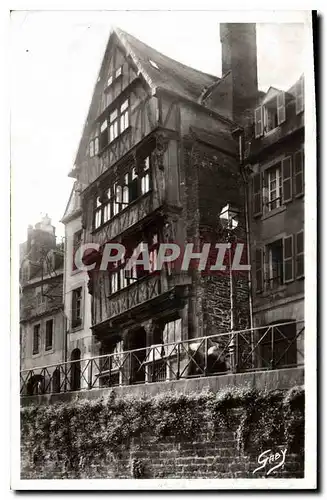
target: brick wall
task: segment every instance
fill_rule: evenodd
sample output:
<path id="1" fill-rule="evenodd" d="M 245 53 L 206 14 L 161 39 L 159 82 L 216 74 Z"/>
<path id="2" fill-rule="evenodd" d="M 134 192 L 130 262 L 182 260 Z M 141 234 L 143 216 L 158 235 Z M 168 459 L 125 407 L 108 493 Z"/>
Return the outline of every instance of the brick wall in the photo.
<path id="1" fill-rule="evenodd" d="M 22 444 L 22 479 L 52 479 L 105 478 L 109 479 L 146 478 L 174 478 L 178 479 L 205 478 L 260 478 L 265 477 L 270 467 L 278 463 L 278 459 L 273 465 L 267 465 L 259 471 L 253 474 L 256 468 L 260 466 L 258 459 L 261 452 L 259 442 L 257 450 L 253 447 L 250 453 L 245 454 L 238 451 L 236 437 L 233 431 L 223 430 L 217 435 L 215 440 L 209 439 L 206 434 L 198 435 L 192 440 L 184 440 L 178 441 L 173 437 L 168 437 L 164 440 L 156 443 L 143 439 L 135 439 L 121 447 L 114 453 L 108 452 L 105 460 L 97 460 L 95 449 L 92 462 L 81 459 L 79 464 L 74 471 L 68 471 L 64 463 L 56 464 L 49 458 L 45 461 L 33 463 L 29 457 L 29 443 L 27 438 Z M 299 478 L 304 477 L 304 468 L 303 457 L 298 454 L 286 452 L 285 462 L 283 466 L 275 471 L 270 477 L 283 478 Z M 281 448 L 277 447 L 271 450 L 275 454 Z"/>
<path id="2" fill-rule="evenodd" d="M 76 479 L 80 478 L 105 479 L 157 478 L 174 479 L 196 479 L 209 478 L 213 479 L 240 478 L 264 478 L 271 467 L 280 462 L 277 460 L 272 466 L 268 465 L 253 474 L 256 468 L 260 466 L 258 459 L 260 452 L 255 450 L 248 454 L 238 453 L 234 432 L 222 431 L 215 441 L 208 440 L 206 435 L 197 436 L 194 440 L 176 442 L 175 438 L 168 438 L 159 443 L 152 443 L 148 441 L 133 440 L 128 450 L 124 445 L 114 454 L 108 452 L 106 460 L 81 461 L 75 472 L 68 472 L 64 463 L 56 465 L 49 458 L 47 462 L 31 464 L 28 455 L 28 441 L 22 446 L 22 479 Z M 278 469 L 268 477 L 279 478 L 304 478 L 304 466 L 303 459 L 299 454 L 286 454 L 284 466 Z M 271 453 L 275 453 L 281 448 L 274 448 Z"/>
<path id="3" fill-rule="evenodd" d="M 259 393 L 254 398 L 251 392 L 228 391 L 219 401 L 219 395 L 204 393 L 187 396 L 169 394 L 156 396 L 151 399 L 116 399 L 76 402 L 25 409 L 22 414 L 21 457 L 21 479 L 136 478 L 265 478 L 272 467 L 281 464 L 269 477 L 275 478 L 304 478 L 303 439 L 303 411 L 304 405 L 303 394 L 297 386 L 287 392 Z M 263 457 L 270 460 L 259 471 L 253 472 L 263 464 Z M 251 404 L 255 405 L 254 413 L 250 410 Z"/>

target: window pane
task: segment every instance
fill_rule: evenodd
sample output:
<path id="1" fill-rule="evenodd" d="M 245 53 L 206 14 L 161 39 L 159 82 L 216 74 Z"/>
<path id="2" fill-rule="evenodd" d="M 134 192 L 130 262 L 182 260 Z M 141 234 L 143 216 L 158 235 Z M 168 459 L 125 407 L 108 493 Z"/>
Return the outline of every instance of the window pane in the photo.
<path id="1" fill-rule="evenodd" d="M 126 100 L 121 106 L 121 112 L 122 112 L 128 108 L 128 100 Z"/>
<path id="2" fill-rule="evenodd" d="M 118 110 L 114 110 L 110 115 L 110 121 L 111 123 L 116 119 L 118 114 L 117 111 Z"/>
<path id="3" fill-rule="evenodd" d="M 50 349 L 52 348 L 53 334 L 53 320 L 50 320 L 46 322 L 46 335 L 45 350 Z"/>
<path id="4" fill-rule="evenodd" d="M 101 209 L 97 211 L 95 217 L 95 228 L 98 228 L 101 224 L 101 219 L 102 211 Z"/>
<path id="5" fill-rule="evenodd" d="M 123 191 L 123 202 L 124 204 L 128 204 L 129 202 L 129 190 L 128 186 L 124 186 Z"/>
<path id="6" fill-rule="evenodd" d="M 148 170 L 150 166 L 150 158 L 148 157 L 146 157 L 144 166 L 144 170 Z"/>
<path id="7" fill-rule="evenodd" d="M 123 202 L 122 201 L 122 190 L 121 186 L 117 186 L 116 189 L 116 201 L 119 203 Z"/>
<path id="8" fill-rule="evenodd" d="M 35 354 L 39 352 L 39 348 L 40 332 L 40 325 L 38 324 L 39 325 L 35 325 L 33 331 L 33 354 Z"/>
<path id="9" fill-rule="evenodd" d="M 148 192 L 150 188 L 150 183 L 149 174 L 146 174 L 141 180 L 141 188 L 142 194 L 144 194 Z"/>
<path id="10" fill-rule="evenodd" d="M 109 202 L 108 204 L 104 206 L 104 222 L 108 222 L 106 221 L 110 220 L 111 216 L 111 206 Z"/>
<path id="11" fill-rule="evenodd" d="M 107 127 L 108 123 L 107 125 L 107 120 L 106 120 L 101 124 L 100 129 L 101 133 L 104 132 Z"/>
<path id="12" fill-rule="evenodd" d="M 95 155 L 98 154 L 99 150 L 99 141 L 98 136 L 96 139 L 95 137 L 94 144 L 94 153 Z"/>

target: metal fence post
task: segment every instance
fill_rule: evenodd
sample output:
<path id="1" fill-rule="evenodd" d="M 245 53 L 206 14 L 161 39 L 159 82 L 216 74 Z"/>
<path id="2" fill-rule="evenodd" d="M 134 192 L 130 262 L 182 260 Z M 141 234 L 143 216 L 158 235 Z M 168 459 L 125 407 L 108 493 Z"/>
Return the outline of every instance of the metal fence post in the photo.
<path id="1" fill-rule="evenodd" d="M 90 362 L 89 377 L 88 388 L 91 389 L 92 389 L 93 383 L 92 384 L 93 372 L 93 359 L 91 359 Z"/>
<path id="2" fill-rule="evenodd" d="M 204 353 L 205 357 L 204 362 L 204 375 L 206 376 L 208 372 L 208 339 L 209 338 L 205 337 L 204 342 Z"/>
<path id="3" fill-rule="evenodd" d="M 274 326 L 272 326 L 271 329 L 271 362 L 270 360 L 271 369 L 274 369 L 275 367 L 274 350 Z"/>
<path id="4" fill-rule="evenodd" d="M 177 346 L 177 366 L 176 375 L 176 379 L 179 380 L 180 376 L 180 343 L 178 343 Z"/>

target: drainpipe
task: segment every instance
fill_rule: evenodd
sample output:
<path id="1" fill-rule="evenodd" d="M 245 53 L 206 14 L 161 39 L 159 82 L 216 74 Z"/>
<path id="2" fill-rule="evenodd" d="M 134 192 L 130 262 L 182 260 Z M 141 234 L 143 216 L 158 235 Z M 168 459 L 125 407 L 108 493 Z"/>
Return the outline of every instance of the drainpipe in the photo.
<path id="1" fill-rule="evenodd" d="M 68 361 L 67 360 L 67 352 L 68 348 L 67 335 L 67 317 L 65 312 L 66 292 L 66 282 L 67 262 L 67 258 L 66 254 L 67 246 L 66 240 L 67 236 L 66 227 L 65 225 L 65 230 L 64 251 L 64 259 L 63 280 L 63 318 L 64 348 L 64 362 Z"/>

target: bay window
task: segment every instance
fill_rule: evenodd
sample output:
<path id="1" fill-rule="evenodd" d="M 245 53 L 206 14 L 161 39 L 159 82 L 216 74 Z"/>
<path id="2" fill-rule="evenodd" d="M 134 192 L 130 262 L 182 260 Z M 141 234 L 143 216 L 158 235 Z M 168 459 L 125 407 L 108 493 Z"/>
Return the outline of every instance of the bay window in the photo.
<path id="1" fill-rule="evenodd" d="M 151 187 L 151 170 L 150 155 L 144 159 L 137 161 L 137 165 L 130 168 L 130 170 L 122 175 L 109 187 L 103 192 L 96 196 L 94 212 L 94 230 L 107 222 L 113 217 L 117 215 L 131 203 L 150 191 Z"/>

